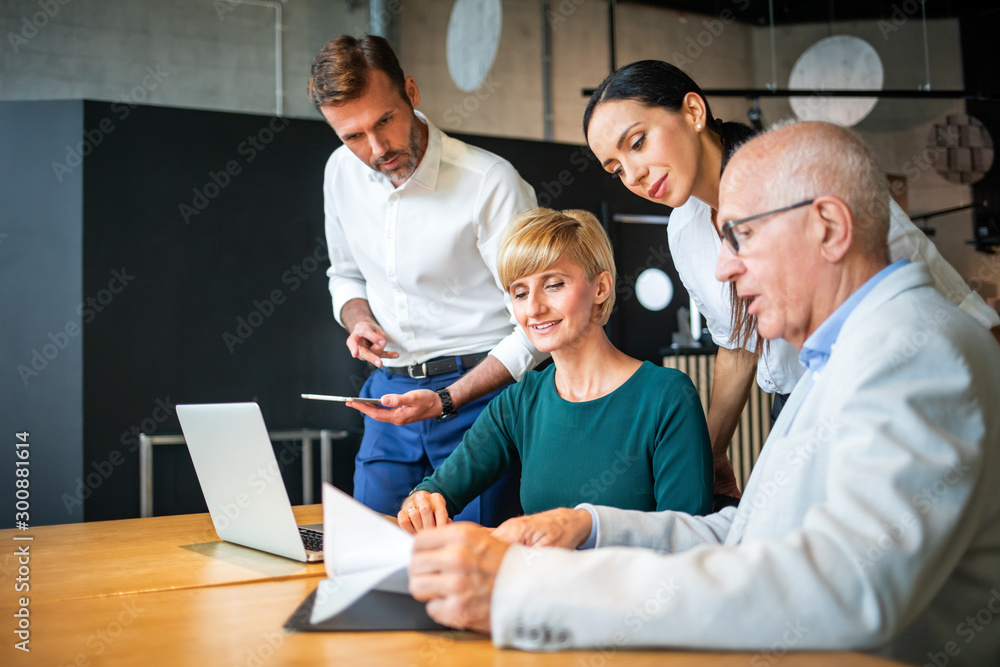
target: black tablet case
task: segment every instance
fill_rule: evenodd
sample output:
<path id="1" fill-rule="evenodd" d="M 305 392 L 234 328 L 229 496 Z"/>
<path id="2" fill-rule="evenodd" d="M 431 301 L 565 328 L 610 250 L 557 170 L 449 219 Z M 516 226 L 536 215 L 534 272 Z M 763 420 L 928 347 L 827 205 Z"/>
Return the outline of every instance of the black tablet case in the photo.
<path id="1" fill-rule="evenodd" d="M 371 590 L 346 609 L 334 616 L 317 624 L 311 624 L 310 619 L 317 591 L 313 591 L 300 605 L 284 625 L 287 630 L 307 631 L 409 631 L 447 630 L 450 629 L 435 622 L 427 615 L 424 604 L 408 595 L 375 590 Z"/>

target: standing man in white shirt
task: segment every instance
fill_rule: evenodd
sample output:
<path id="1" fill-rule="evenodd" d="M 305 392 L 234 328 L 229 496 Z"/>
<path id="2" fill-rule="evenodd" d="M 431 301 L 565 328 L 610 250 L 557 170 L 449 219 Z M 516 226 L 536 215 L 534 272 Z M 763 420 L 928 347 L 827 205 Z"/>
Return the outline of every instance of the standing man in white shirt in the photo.
<path id="1" fill-rule="evenodd" d="M 331 265 L 328 273 L 335 318 L 349 333 L 347 345 L 352 355 L 376 366 L 359 395 L 382 399 L 382 406 L 348 403 L 365 414 L 365 432 L 356 461 L 354 497 L 374 510 L 394 516 L 408 492 L 449 455 L 490 399 L 543 358 L 515 324 L 497 275 L 496 256 L 501 231 L 515 215 L 536 205 L 534 192 L 509 163 L 498 156 L 448 137 L 416 110 L 421 98 L 413 77 L 405 76 L 388 42 L 377 36 L 342 36 L 326 44 L 313 61 L 308 95 L 344 144 L 329 157 L 324 178 L 326 229 Z M 493 526 L 519 511 L 516 470 L 480 497 L 457 518 Z"/>

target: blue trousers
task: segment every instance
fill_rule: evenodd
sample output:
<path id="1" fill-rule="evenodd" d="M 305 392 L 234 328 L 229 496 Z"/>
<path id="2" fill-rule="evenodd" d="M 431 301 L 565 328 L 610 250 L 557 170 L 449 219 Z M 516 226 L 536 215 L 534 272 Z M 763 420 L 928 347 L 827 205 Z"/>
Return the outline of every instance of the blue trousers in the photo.
<path id="1" fill-rule="evenodd" d="M 457 417 L 442 423 L 430 419 L 403 426 L 380 422 L 365 416 L 364 421 L 364 434 L 356 460 L 354 480 L 354 498 L 377 512 L 394 516 L 410 491 L 445 460 L 461 441 L 464 434 L 492 398 L 498 394 L 498 390 L 459 408 Z M 485 526 L 495 527 L 507 519 L 522 514 L 519 499 L 520 464 L 518 464 L 503 478 L 478 497 L 454 518 L 478 523 Z M 368 379 L 358 394 L 362 397 L 379 397 L 388 393 L 402 394 L 415 389 L 435 390 L 453 384 L 466 370 L 420 379 L 390 374 L 379 368 Z"/>

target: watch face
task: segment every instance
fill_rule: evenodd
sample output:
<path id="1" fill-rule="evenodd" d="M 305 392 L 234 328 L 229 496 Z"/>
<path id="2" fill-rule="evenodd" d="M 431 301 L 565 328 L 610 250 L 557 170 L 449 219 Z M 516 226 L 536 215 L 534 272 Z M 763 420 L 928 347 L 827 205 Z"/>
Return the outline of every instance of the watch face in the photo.
<path id="1" fill-rule="evenodd" d="M 457 417 L 457 412 L 449 412 L 451 413 L 439 415 L 436 419 L 437 422 L 444 422 L 449 421 Z"/>

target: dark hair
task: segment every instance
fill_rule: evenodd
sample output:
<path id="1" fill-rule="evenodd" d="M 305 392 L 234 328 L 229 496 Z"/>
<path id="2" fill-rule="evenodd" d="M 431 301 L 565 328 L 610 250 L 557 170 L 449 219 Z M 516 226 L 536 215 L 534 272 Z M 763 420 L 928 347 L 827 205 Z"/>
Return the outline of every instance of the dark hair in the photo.
<path id="1" fill-rule="evenodd" d="M 343 35 L 326 44 L 313 60 L 307 94 L 317 109 L 325 106 L 342 104 L 360 98 L 367 90 L 371 70 L 378 70 L 386 74 L 403 99 L 409 102 L 406 92 L 404 74 L 396 56 L 388 42 L 382 37 L 371 35 L 356 38 L 349 35 Z"/>
<path id="2" fill-rule="evenodd" d="M 743 144 L 757 134 L 752 127 L 736 122 L 722 122 L 712 114 L 709 104 L 700 88 L 690 76 L 674 65 L 659 60 L 642 60 L 623 66 L 606 77 L 593 93 L 586 107 L 583 120 L 584 135 L 586 140 L 593 113 L 601 103 L 620 100 L 632 100 L 648 107 L 657 107 L 676 112 L 681 110 L 684 98 L 689 93 L 694 93 L 701 97 L 706 109 L 706 128 L 718 135 L 722 144 L 722 169 L 724 170 L 732 154 Z M 743 348 L 756 331 L 756 319 L 746 313 L 746 305 L 736 294 L 735 287 L 730 283 L 732 302 L 731 322 L 733 331 L 732 340 Z M 758 337 L 755 352 L 758 357 L 764 348 L 764 341 Z"/>
<path id="3" fill-rule="evenodd" d="M 593 93 L 586 107 L 583 120 L 584 135 L 586 140 L 592 115 L 598 105 L 606 101 L 633 100 L 645 106 L 663 108 L 676 112 L 681 109 L 684 97 L 690 92 L 697 94 L 704 101 L 706 112 L 706 127 L 720 137 L 723 147 L 723 170 L 729 158 L 736 149 L 755 135 L 754 129 L 741 123 L 721 121 L 712 114 L 710 106 L 699 86 L 682 70 L 666 62 L 655 60 L 642 60 L 623 66 L 606 77 Z"/>

